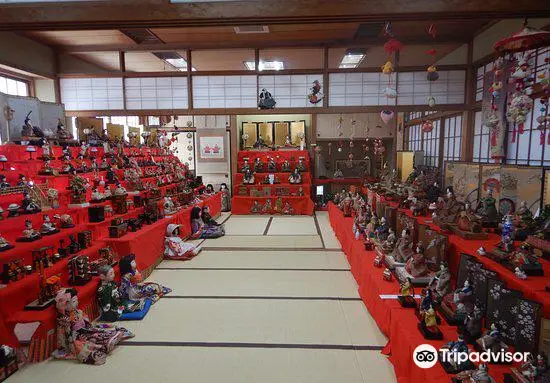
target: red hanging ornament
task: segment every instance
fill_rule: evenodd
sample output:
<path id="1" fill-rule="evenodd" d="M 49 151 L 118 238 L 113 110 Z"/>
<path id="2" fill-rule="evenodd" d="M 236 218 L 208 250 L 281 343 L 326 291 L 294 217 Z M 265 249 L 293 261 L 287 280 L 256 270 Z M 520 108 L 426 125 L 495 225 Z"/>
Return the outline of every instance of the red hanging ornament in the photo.
<path id="1" fill-rule="evenodd" d="M 385 51 L 388 55 L 392 55 L 394 53 L 399 51 L 403 48 L 403 44 L 398 40 L 394 38 L 390 38 L 383 46 Z"/>
<path id="2" fill-rule="evenodd" d="M 436 26 L 434 23 L 431 23 L 431 24 L 427 26 L 426 30 L 429 35 L 434 39 L 435 39 L 437 35 L 437 31 Z"/>

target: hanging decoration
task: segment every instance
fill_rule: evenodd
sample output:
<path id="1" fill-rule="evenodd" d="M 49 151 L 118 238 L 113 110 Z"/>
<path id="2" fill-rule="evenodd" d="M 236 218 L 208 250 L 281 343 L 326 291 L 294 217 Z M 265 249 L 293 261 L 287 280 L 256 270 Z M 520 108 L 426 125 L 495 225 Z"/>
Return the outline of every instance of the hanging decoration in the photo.
<path id="1" fill-rule="evenodd" d="M 542 113 L 538 116 L 536 120 L 538 124 L 537 128 L 540 132 L 540 145 L 542 146 L 545 144 L 547 132 L 548 134 L 548 145 L 550 145 L 550 117 L 548 113 L 548 97 L 544 97 L 540 99 L 541 106 L 539 110 Z"/>
<path id="2" fill-rule="evenodd" d="M 328 156 L 330 157 L 332 154 L 332 142 L 329 142 L 328 145 Z"/>
<path id="3" fill-rule="evenodd" d="M 529 27 L 526 19 L 523 28 L 516 33 L 500 40 L 495 43 L 493 47 L 497 54 L 502 54 L 516 52 L 523 52 L 529 50 L 536 49 L 536 48 L 550 45 L 550 31 L 539 30 L 539 29 Z"/>
<path id="4" fill-rule="evenodd" d="M 380 116 L 385 125 L 387 124 L 393 119 L 394 115 L 394 111 L 384 110 L 380 112 Z"/>
<path id="5" fill-rule="evenodd" d="M 353 160 L 354 156 L 353 153 L 349 152 L 348 154 L 348 158 L 345 164 L 347 168 L 352 168 L 353 166 Z"/>
<path id="6" fill-rule="evenodd" d="M 349 147 L 352 148 L 354 147 L 353 139 L 354 139 L 356 124 L 357 124 L 356 120 L 352 119 L 350 126 L 351 126 L 350 130 L 349 141 Z"/>
<path id="7" fill-rule="evenodd" d="M 338 119 L 337 134 L 338 137 L 342 137 L 343 135 L 343 122 L 344 120 L 342 115 L 340 115 Z"/>
<path id="8" fill-rule="evenodd" d="M 322 86 L 318 80 L 314 80 L 312 87 L 310 88 L 310 92 L 308 95 L 308 99 L 311 104 L 316 104 L 320 102 L 324 98 L 324 94 L 321 92 L 322 88 Z"/>
<path id="9" fill-rule="evenodd" d="M 422 125 L 422 131 L 428 133 L 432 131 L 434 127 L 433 122 L 430 120 L 426 120 Z"/>
<path id="10" fill-rule="evenodd" d="M 426 52 L 431 58 L 432 63 L 427 68 L 427 79 L 429 83 L 429 96 L 427 102 L 428 106 L 432 108 L 435 107 L 436 103 L 435 97 L 432 94 L 432 82 L 439 80 L 439 75 L 437 71 L 437 67 L 435 65 L 437 50 L 432 45 L 432 48 Z M 427 26 L 426 31 L 431 37 L 434 43 L 437 36 L 437 30 L 435 25 L 436 24 L 432 23 Z"/>
<path id="11" fill-rule="evenodd" d="M 259 95 L 258 109 L 272 109 L 275 107 L 276 103 L 275 99 L 273 98 L 271 93 L 263 87 Z"/>
<path id="12" fill-rule="evenodd" d="M 383 140 L 381 138 L 377 138 L 375 139 L 374 140 L 374 148 L 373 146 L 374 155 L 378 156 L 382 159 L 386 150 L 383 144 Z"/>
<path id="13" fill-rule="evenodd" d="M 392 60 L 396 53 L 402 49 L 403 45 L 400 41 L 396 39 L 393 30 L 391 22 L 386 22 L 383 31 L 383 35 L 388 39 L 384 45 L 384 49 L 388 57 L 387 61 L 385 63 L 381 68 L 382 69 L 382 73 L 388 76 L 388 85 L 382 90 L 382 94 L 388 98 L 393 99 L 397 97 L 397 91 L 393 83 L 392 73 L 394 72 L 394 69 Z"/>

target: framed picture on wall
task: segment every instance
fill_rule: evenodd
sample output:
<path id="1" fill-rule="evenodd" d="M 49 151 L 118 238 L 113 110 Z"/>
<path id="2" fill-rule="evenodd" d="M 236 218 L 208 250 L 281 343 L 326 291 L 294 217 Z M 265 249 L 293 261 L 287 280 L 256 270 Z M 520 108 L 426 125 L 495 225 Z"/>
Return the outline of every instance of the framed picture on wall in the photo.
<path id="1" fill-rule="evenodd" d="M 225 131 L 218 129 L 203 129 L 197 132 L 198 152 L 198 161 L 201 162 L 217 161 L 222 162 L 226 160 L 226 153 L 227 151 Z"/>

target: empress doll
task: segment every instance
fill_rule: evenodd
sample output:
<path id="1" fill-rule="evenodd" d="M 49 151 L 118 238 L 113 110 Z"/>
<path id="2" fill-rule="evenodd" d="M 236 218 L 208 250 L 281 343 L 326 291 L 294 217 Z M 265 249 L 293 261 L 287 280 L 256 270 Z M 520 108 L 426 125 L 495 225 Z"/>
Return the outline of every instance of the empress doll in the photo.
<path id="1" fill-rule="evenodd" d="M 179 260 L 188 260 L 196 256 L 201 250 L 201 248 L 185 242 L 180 236 L 180 225 L 174 224 L 169 224 L 166 231 L 165 244 L 164 256 L 168 259 Z"/>
<path id="2" fill-rule="evenodd" d="M 122 327 L 105 324 L 92 324 L 78 307 L 78 300 L 76 288 L 68 288 L 59 290 L 56 296 L 58 349 L 53 352 L 54 358 L 61 359 L 77 359 L 83 363 L 98 365 L 104 364 L 107 356 L 116 346 L 120 341 L 134 337 L 133 333 Z"/>
<path id="3" fill-rule="evenodd" d="M 221 208 L 222 212 L 227 212 L 231 211 L 231 199 L 230 192 L 226 183 L 222 183 L 220 186 L 221 198 Z"/>
<path id="4" fill-rule="evenodd" d="M 121 280 L 120 291 L 121 299 L 130 300 L 138 300 L 148 298 L 154 303 L 158 301 L 161 297 L 173 291 L 169 288 L 153 282 L 146 282 L 142 283 L 143 278 L 137 267 L 134 254 L 130 254 L 123 257 L 120 261 L 120 268 Z"/>

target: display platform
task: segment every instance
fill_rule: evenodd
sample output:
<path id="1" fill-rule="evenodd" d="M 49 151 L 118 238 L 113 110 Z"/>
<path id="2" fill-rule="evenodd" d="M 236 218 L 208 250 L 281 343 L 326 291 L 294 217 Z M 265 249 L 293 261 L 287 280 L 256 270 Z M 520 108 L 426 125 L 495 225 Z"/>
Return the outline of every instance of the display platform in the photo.
<path id="1" fill-rule="evenodd" d="M 311 183 L 310 160 L 308 151 L 292 150 L 269 150 L 251 151 L 240 151 L 238 155 L 238 173 L 234 174 L 233 195 L 231 202 L 231 210 L 233 214 L 274 214 L 297 215 L 313 215 L 314 205 L 311 199 Z M 254 174 L 254 184 L 245 184 L 243 170 L 244 165 L 246 160 L 251 170 Z M 300 171 L 301 183 L 295 184 L 290 184 L 290 176 L 299 165 L 305 167 Z M 255 163 L 258 159 L 264 167 L 261 171 L 254 172 Z M 268 162 L 271 158 L 275 164 L 275 168 L 268 172 Z M 282 171 L 284 162 L 287 161 L 290 172 Z M 269 183 L 270 176 L 275 183 Z"/>
<path id="2" fill-rule="evenodd" d="M 394 367 L 398 383 L 436 382 L 451 382 L 452 375 L 446 373 L 439 363 L 428 369 L 421 369 L 415 365 L 412 358 L 414 349 L 421 344 L 431 344 L 437 349 L 449 341 L 456 340 L 458 336 L 457 328 L 444 322 L 439 326 L 444 336 L 443 340 L 426 340 L 417 329 L 418 320 L 413 309 L 402 308 L 396 297 L 399 293 L 399 285 L 395 280 L 387 281 L 383 278 L 384 268 L 374 267 L 375 251 L 366 251 L 362 240 L 356 240 L 352 230 L 353 218 L 344 217 L 342 211 L 330 201 L 328 208 L 330 223 L 339 241 L 351 267 L 351 271 L 358 284 L 358 290 L 362 300 L 382 332 L 388 338 L 388 342 L 382 352 L 387 355 Z M 509 373 L 511 366 L 490 364 L 490 374 L 499 382 L 504 382 L 504 374 Z"/>

